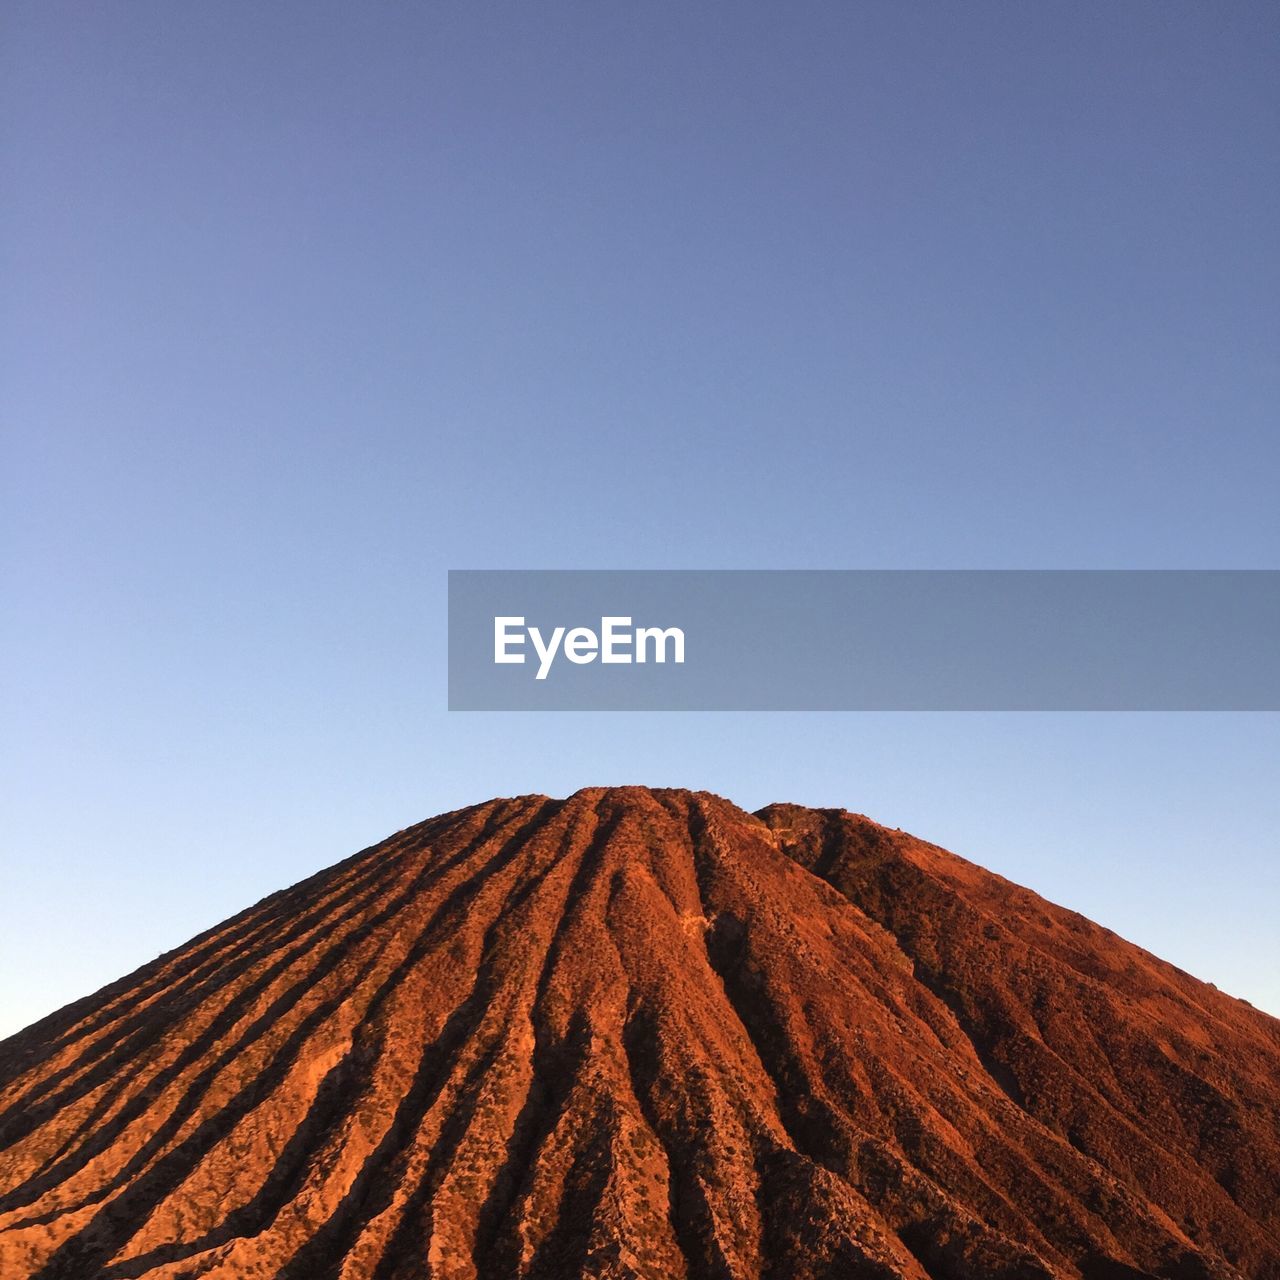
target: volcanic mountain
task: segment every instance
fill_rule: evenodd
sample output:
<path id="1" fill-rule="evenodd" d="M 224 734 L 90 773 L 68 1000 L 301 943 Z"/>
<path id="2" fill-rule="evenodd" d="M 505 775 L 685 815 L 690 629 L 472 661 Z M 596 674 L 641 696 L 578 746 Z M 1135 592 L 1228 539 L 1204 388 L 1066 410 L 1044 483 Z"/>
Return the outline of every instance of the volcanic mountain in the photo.
<path id="1" fill-rule="evenodd" d="M 625 788 L 494 801 L 434 818 L 264 901 L 141 970 L 0 1044 L 0 1277 L 48 1280 L 490 1277 L 1014 1278 L 1280 1277 L 1280 1024 L 1082 918 L 938 848 L 850 813 L 777 805 L 751 815 L 708 793 Z"/>

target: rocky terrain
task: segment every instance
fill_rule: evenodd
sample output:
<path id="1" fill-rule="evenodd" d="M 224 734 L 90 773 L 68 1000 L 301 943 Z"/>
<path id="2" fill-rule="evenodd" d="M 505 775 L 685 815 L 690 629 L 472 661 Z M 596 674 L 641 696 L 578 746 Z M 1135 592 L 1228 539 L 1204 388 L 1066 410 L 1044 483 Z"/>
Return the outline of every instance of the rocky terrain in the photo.
<path id="1" fill-rule="evenodd" d="M 1280 1280 L 1280 1024 L 1080 917 L 938 848 L 850 813 L 774 805 L 753 816 L 708 793 L 624 788 L 494 801 L 432 819 L 266 900 L 126 978 L 0 1044 L 0 1277 L 74 1280 L 179 1277 L 408 1280 L 413 1277 L 967 1278 L 993 1280 L 1243 1277 Z"/>

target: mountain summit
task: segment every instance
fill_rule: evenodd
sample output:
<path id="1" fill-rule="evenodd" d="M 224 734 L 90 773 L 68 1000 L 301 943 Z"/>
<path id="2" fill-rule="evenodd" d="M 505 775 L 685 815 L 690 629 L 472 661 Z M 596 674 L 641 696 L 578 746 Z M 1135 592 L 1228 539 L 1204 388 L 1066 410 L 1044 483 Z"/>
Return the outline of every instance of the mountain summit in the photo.
<path id="1" fill-rule="evenodd" d="M 1080 917 L 936 847 L 847 812 L 776 805 L 751 815 L 708 793 L 621 788 L 493 801 L 431 819 L 264 901 L 135 973 L 0 1044 L 0 1277 L 46 1280 L 545 1277 L 982 1279 L 1280 1277 L 1280 1024 Z"/>

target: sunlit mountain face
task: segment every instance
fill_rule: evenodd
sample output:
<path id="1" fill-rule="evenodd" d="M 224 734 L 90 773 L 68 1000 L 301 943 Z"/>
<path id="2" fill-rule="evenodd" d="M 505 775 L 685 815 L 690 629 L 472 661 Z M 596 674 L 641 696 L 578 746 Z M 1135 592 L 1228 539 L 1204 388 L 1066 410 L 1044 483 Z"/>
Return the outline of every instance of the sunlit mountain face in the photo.
<path id="1" fill-rule="evenodd" d="M 423 822 L 261 903 L 131 975 L 0 1044 L 0 1277 L 77 1280 L 155 1277 L 411 1280 L 421 1277 L 972 1278 L 1280 1277 L 1280 1023 L 1085 920 L 939 848 L 851 813 L 778 804 L 752 815 L 706 792 L 620 788 L 492 801 Z"/>

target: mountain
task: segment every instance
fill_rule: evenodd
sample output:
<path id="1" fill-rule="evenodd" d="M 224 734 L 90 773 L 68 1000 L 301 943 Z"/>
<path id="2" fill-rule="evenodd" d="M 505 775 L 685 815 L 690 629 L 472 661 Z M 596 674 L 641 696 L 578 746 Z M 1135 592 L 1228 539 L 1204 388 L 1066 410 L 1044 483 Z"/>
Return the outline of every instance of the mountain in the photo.
<path id="1" fill-rule="evenodd" d="M 148 966 L 0 1044 L 0 1277 L 78 1280 L 168 1277 L 407 1280 L 412 1277 L 740 1277 L 971 1280 L 1280 1277 L 1280 1024 L 1091 923 L 936 847 L 849 813 L 776 804 L 753 816 L 708 793 L 623 788 L 497 800 L 434 818 L 262 902 Z"/>

